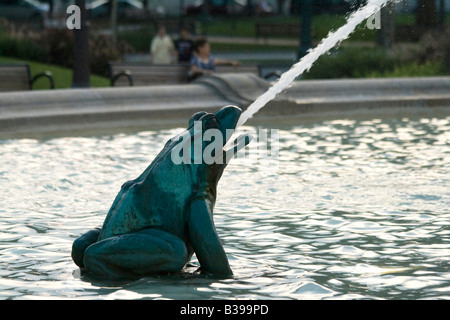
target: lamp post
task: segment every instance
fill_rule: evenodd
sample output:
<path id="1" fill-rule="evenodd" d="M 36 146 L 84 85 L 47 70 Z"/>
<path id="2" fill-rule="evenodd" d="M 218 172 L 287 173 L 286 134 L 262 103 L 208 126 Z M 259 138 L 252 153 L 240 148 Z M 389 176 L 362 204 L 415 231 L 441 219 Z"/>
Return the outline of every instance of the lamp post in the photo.
<path id="1" fill-rule="evenodd" d="M 179 29 L 181 30 L 182 26 L 183 28 L 184 23 L 185 3 L 185 1 L 184 0 L 180 0 L 179 9 Z"/>
<path id="2" fill-rule="evenodd" d="M 300 39 L 300 43 L 297 54 L 297 60 L 299 60 L 306 55 L 308 51 L 312 46 L 311 26 L 312 18 L 312 0 L 297 0 L 299 6 L 301 21 L 300 27 L 301 27 Z"/>
<path id="3" fill-rule="evenodd" d="M 88 35 L 88 31 L 87 14 L 85 6 L 85 0 L 76 0 L 75 3 L 80 9 L 80 15 L 81 19 L 80 23 L 81 29 L 74 29 L 74 52 L 73 50 L 74 58 L 72 88 L 86 88 L 90 87 L 90 79 L 89 58 Z"/>
<path id="4" fill-rule="evenodd" d="M 439 22 L 442 28 L 445 24 L 445 19 L 446 15 L 445 6 L 445 0 L 440 0 L 440 7 Z"/>
<path id="5" fill-rule="evenodd" d="M 118 18 L 117 16 L 118 4 L 117 0 L 112 0 L 111 3 L 110 21 L 111 27 L 111 44 L 114 49 L 116 47 L 117 39 L 117 22 Z"/>

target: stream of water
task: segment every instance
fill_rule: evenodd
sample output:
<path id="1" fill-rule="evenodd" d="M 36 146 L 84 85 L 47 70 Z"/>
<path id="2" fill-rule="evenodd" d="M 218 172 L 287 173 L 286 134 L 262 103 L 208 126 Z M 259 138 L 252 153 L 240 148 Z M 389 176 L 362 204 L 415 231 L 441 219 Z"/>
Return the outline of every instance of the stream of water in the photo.
<path id="1" fill-rule="evenodd" d="M 379 10 L 391 0 L 369 0 L 367 4 L 351 14 L 346 23 L 336 31 L 332 32 L 315 48 L 306 55 L 289 70 L 285 72 L 271 88 L 255 100 L 246 110 L 241 116 L 238 122 L 237 127 L 242 125 L 270 101 L 275 98 L 275 96 L 290 86 L 292 82 L 304 72 L 310 69 L 316 60 L 321 56 L 326 53 L 342 41 L 348 38 L 358 25 L 379 11 Z"/>

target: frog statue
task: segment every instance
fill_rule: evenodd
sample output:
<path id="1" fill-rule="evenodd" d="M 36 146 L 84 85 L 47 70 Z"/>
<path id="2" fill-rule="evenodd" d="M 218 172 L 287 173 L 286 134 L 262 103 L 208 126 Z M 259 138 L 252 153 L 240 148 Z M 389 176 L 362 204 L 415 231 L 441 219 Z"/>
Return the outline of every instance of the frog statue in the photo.
<path id="1" fill-rule="evenodd" d="M 221 244 L 213 222 L 213 211 L 216 199 L 217 184 L 228 162 L 236 152 L 247 145 L 252 138 L 245 133 L 234 140 L 232 146 L 227 151 L 223 147 L 227 144 L 242 112 L 240 108 L 233 106 L 227 106 L 214 113 L 198 112 L 191 117 L 188 128 L 179 135 L 169 140 L 147 169 L 136 179 L 124 183 L 114 201 L 101 228 L 96 228 L 87 232 L 74 241 L 72 248 L 72 258 L 77 266 L 95 277 L 105 279 L 130 279 L 159 274 L 168 274 L 181 271 L 195 253 L 203 273 L 221 277 L 233 276 L 225 251 Z M 199 136 L 198 127 L 204 132 L 209 129 L 214 129 L 221 134 L 220 139 L 201 139 L 200 144 L 201 151 L 211 148 L 211 144 L 220 142 L 220 148 L 215 149 L 214 159 L 224 161 L 199 161 L 195 152 L 183 154 L 183 159 L 189 161 L 174 161 L 182 146 L 184 151 L 194 149 L 196 142 L 188 144 Z"/>

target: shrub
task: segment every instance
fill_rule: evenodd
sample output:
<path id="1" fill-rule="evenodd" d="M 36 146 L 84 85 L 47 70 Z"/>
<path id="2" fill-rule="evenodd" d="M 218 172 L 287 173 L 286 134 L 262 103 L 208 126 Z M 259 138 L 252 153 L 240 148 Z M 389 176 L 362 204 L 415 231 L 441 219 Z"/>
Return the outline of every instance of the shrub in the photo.
<path id="1" fill-rule="evenodd" d="M 37 32 L 29 30 L 26 26 L 17 26 L 5 20 L 0 20 L 0 55 L 52 64 L 64 67 L 73 68 L 73 31 L 66 29 L 47 29 L 42 32 Z M 91 34 L 89 40 L 89 57 L 91 72 L 98 75 L 104 76 L 108 76 L 108 62 L 119 59 L 125 54 L 133 52 L 133 48 L 124 41 L 118 41 L 115 47 L 111 46 L 111 41 L 109 37 L 102 35 L 95 35 Z"/>
<path id="2" fill-rule="evenodd" d="M 74 46 L 73 33 L 67 29 L 48 29 L 43 36 L 47 45 L 48 62 L 59 66 L 71 68 L 73 65 L 73 54 Z"/>
<path id="3" fill-rule="evenodd" d="M 374 71 L 379 71 L 390 70 L 394 68 L 394 60 L 389 57 L 384 49 L 378 48 L 370 48 L 364 49 L 347 47 L 349 48 L 341 48 L 334 51 L 330 54 L 320 57 L 315 63 L 309 72 L 304 74 L 303 79 L 310 79 L 343 78 L 350 78 L 363 77 L 367 74 Z"/>
<path id="4" fill-rule="evenodd" d="M 377 71 L 376 70 L 366 75 L 370 78 L 387 77 L 421 77 L 441 75 L 445 74 L 442 62 L 433 62 L 429 61 L 422 64 L 415 62 L 403 65 L 397 66 L 392 70 L 388 70 L 381 72 Z"/>
<path id="5" fill-rule="evenodd" d="M 110 37 L 102 35 L 98 35 L 100 36 L 91 37 L 89 41 L 90 58 L 89 56 L 91 71 L 93 73 L 104 76 L 109 76 L 108 63 L 111 61 L 119 60 L 124 54 L 133 52 L 134 50 L 127 42 L 123 41 L 118 41 L 115 47 L 113 47 Z"/>
<path id="6" fill-rule="evenodd" d="M 450 27 L 447 27 L 445 30 L 437 29 L 432 30 L 427 33 L 421 38 L 420 43 L 423 50 L 422 50 L 420 58 L 423 62 L 428 61 L 442 61 L 446 71 L 450 73 Z"/>
<path id="7" fill-rule="evenodd" d="M 129 31 L 123 31 L 119 33 L 118 38 L 126 43 L 128 43 L 138 52 L 143 52 L 148 53 L 150 50 L 150 44 L 153 38 L 156 33 L 156 31 L 148 27 L 137 30 Z"/>
<path id="8" fill-rule="evenodd" d="M 41 45 L 39 41 L 40 37 L 37 33 L 29 30 L 23 26 L 19 27 L 11 23 L 4 19 L 0 19 L 0 55 L 16 57 L 19 57 L 24 59 L 40 61 L 46 60 L 46 50 L 45 46 Z"/>

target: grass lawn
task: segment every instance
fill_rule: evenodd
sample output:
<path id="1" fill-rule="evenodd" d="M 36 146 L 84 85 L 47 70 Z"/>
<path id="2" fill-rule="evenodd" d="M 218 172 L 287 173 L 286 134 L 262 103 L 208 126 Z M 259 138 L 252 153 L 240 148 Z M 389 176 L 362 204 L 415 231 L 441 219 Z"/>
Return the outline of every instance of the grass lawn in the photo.
<path id="1" fill-rule="evenodd" d="M 55 84 L 55 89 L 61 89 L 70 88 L 72 83 L 72 70 L 65 68 L 53 65 L 46 64 L 30 61 L 26 61 L 14 58 L 4 57 L 0 56 L 0 64 L 10 64 L 25 63 L 30 66 L 31 72 L 32 77 L 37 74 L 47 71 L 51 72 L 53 76 Z M 95 75 L 91 75 L 90 79 L 92 87 L 109 87 L 110 83 L 109 79 Z M 49 89 L 49 83 L 46 78 L 42 78 L 35 82 L 33 88 L 34 90 L 45 89 Z"/>

